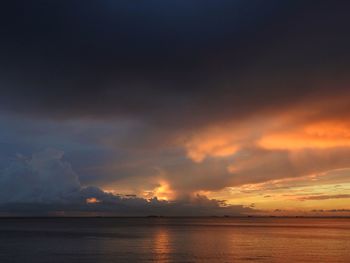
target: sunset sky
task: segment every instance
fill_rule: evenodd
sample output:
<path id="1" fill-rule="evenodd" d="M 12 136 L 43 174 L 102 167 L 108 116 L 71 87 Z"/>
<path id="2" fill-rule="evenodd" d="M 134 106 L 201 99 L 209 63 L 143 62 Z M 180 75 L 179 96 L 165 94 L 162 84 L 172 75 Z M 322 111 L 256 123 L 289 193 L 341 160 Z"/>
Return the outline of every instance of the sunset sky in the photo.
<path id="1" fill-rule="evenodd" d="M 301 215 L 350 216 L 350 1 L 210 0 L 89 1 L 66 0 L 54 1 L 13 1 L 2 5 L 0 12 L 0 215 L 33 214 L 68 215 L 76 213 L 126 215 Z"/>

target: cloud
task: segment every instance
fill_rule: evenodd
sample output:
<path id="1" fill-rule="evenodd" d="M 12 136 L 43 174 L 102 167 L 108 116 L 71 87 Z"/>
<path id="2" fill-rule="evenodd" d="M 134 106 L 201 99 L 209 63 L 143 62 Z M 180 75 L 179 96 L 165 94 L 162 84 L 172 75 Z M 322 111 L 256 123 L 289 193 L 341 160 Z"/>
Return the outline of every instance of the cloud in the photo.
<path id="1" fill-rule="evenodd" d="M 97 187 L 91 186 L 83 187 L 80 183 L 77 175 L 73 170 L 70 164 L 63 160 L 63 152 L 55 149 L 47 149 L 44 151 L 33 154 L 30 159 L 20 155 L 6 168 L 0 172 L 0 212 L 5 213 L 24 215 L 32 214 L 33 215 L 49 214 L 53 215 L 61 213 L 76 214 L 114 215 L 133 215 L 142 216 L 155 214 L 167 216 L 191 215 L 195 216 L 206 215 L 240 215 L 252 212 L 252 209 L 238 205 L 228 205 L 223 201 L 208 199 L 207 197 L 198 195 L 179 200 L 159 200 L 156 196 L 150 199 L 141 198 L 134 196 L 125 196 L 106 192 Z"/>
<path id="2" fill-rule="evenodd" d="M 243 120 L 232 120 L 221 124 L 209 125 L 205 128 L 200 127 L 194 132 L 187 135 L 187 140 L 184 140 L 183 146 L 186 151 L 188 158 L 197 163 L 196 169 L 186 168 L 184 172 L 191 171 L 193 177 L 198 177 L 202 179 L 201 174 L 205 174 L 210 178 L 210 174 L 227 186 L 238 186 L 246 184 L 254 184 L 288 178 L 300 178 L 338 169 L 344 169 L 350 167 L 349 156 L 350 150 L 349 144 L 350 124 L 346 111 L 349 106 L 347 100 L 336 95 L 325 101 L 316 101 L 302 100 L 287 109 L 276 112 L 254 114 L 251 118 L 247 118 Z M 212 190 L 209 185 L 198 183 L 203 190 Z M 223 166 L 227 169 L 213 170 L 218 166 Z"/>
<path id="3" fill-rule="evenodd" d="M 61 161 L 63 155 L 62 151 L 50 149 L 39 153 L 33 154 L 31 158 L 20 156 L 1 172 L 0 177 L 0 203 L 19 202 L 40 202 L 38 203 L 63 202 L 72 194 L 80 190 L 81 187 L 79 182 L 78 177 L 72 169 L 69 163 Z"/>
<path id="4" fill-rule="evenodd" d="M 335 213 L 333 212 L 338 213 L 350 213 L 350 209 L 335 209 L 325 210 L 321 209 L 319 210 L 312 210 L 312 212 L 317 212 L 324 213 L 322 212 L 328 213 L 326 212 Z"/>
<path id="5" fill-rule="evenodd" d="M 81 10 L 76 0 L 42 4 L 28 1 L 15 0 L 7 2 L 0 11 L 0 26 L 3 32 L 0 47 L 0 124 L 0 169 L 4 168 L 0 180 L 0 202 L 35 202 L 84 203 L 87 198 L 132 204 L 125 196 L 110 195 L 101 189 L 113 190 L 122 194 L 136 194 L 141 197 L 150 198 L 155 194 L 184 200 L 199 193 L 219 191 L 225 188 L 307 176 L 332 170 L 350 167 L 349 156 L 350 107 L 348 33 L 350 4 L 346 1 L 339 2 L 325 1 L 310 4 L 303 1 L 200 1 L 156 1 L 136 3 L 102 0 L 97 3 L 87 2 Z M 19 158 L 8 167 L 8 161 L 14 152 L 32 153 L 47 147 L 64 149 L 65 157 L 58 153 L 44 153 L 51 158 L 43 162 L 44 156 L 34 155 L 30 158 Z M 139 202 L 151 206 L 147 200 L 134 198 L 133 202 Z M 90 206 L 102 207 L 105 203 L 99 202 Z M 94 185 L 100 188 L 86 188 L 85 185 Z M 158 200 L 157 205 L 168 203 Z"/>
<path id="6" fill-rule="evenodd" d="M 237 157 L 234 163 L 230 166 L 230 170 L 235 176 L 232 177 L 232 184 L 239 185 L 250 183 L 260 183 L 272 180 L 287 178 L 293 178 L 307 176 L 325 172 L 336 169 L 346 168 L 350 165 L 349 161 L 346 157 L 350 152 L 348 148 L 342 149 L 336 149 L 321 150 L 301 150 L 296 152 L 255 149 L 250 151 L 247 151 L 245 156 Z"/>
<path id="7" fill-rule="evenodd" d="M 338 194 L 336 195 L 316 195 L 301 197 L 297 198 L 301 201 L 310 200 L 320 200 L 337 199 L 343 199 L 350 198 L 350 194 Z"/>
<path id="8" fill-rule="evenodd" d="M 62 119 L 87 118 L 131 118 L 140 119 L 160 125 L 195 127 L 214 121 L 226 121 L 233 118 L 241 119 L 257 112 L 283 109 L 306 97 L 315 99 L 326 98 L 331 94 L 346 92 L 347 85 L 348 38 L 344 37 L 350 22 L 348 17 L 349 3 L 345 2 L 335 4 L 330 2 L 307 4 L 303 1 L 276 1 L 247 3 L 240 1 L 205 2 L 199 5 L 197 1 L 181 1 L 177 4 L 156 0 L 153 4 L 101 1 L 97 4 L 86 3 L 83 11 L 76 8 L 76 1 L 64 1 L 42 5 L 19 0 L 5 5 L 0 14 L 2 28 L 4 33 L 0 51 L 1 63 L 2 95 L 0 99 L 0 110 L 35 117 L 42 117 Z"/>

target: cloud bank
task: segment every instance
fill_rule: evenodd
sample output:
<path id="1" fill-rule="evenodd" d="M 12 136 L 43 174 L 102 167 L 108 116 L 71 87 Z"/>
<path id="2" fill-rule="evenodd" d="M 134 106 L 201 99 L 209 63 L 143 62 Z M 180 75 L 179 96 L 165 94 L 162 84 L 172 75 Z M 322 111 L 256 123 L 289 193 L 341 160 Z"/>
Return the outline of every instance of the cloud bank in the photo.
<path id="1" fill-rule="evenodd" d="M 149 215 L 180 216 L 243 215 L 253 211 L 252 209 L 238 205 L 228 205 L 223 201 L 211 200 L 204 196 L 198 195 L 186 200 L 172 200 L 174 201 L 158 200 L 156 196 L 150 199 L 139 198 L 135 196 L 125 196 L 108 193 L 97 187 L 91 186 L 85 187 L 81 186 L 77 175 L 73 170 L 70 164 L 63 160 L 63 152 L 55 149 L 49 149 L 33 154 L 29 159 L 23 156 L 19 156 L 6 168 L 0 172 L 0 213 L 7 215 L 94 215 L 119 216 L 144 216 Z"/>

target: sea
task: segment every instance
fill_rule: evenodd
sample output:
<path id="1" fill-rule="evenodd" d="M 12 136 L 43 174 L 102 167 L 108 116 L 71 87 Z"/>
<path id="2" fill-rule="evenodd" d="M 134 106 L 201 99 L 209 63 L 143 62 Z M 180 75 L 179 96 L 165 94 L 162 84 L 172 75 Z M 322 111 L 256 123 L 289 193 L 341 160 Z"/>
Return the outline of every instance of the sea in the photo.
<path id="1" fill-rule="evenodd" d="M 73 263 L 166 262 L 270 262 L 287 263 L 291 262 L 320 263 L 350 263 L 350 218 L 228 218 L 224 217 L 196 218 L 168 218 L 149 217 L 147 218 L 0 218 L 0 263 L 27 263 Z"/>

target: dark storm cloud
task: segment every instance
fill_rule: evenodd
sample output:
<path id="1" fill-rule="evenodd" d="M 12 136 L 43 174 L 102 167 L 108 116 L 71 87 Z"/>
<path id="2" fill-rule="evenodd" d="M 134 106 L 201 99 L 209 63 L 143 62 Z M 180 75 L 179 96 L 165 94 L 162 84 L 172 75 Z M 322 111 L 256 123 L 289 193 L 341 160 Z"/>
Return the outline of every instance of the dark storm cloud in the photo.
<path id="1" fill-rule="evenodd" d="M 20 155 L 0 171 L 0 215 L 63 215 L 59 212 L 72 213 L 79 215 L 86 213 L 104 215 L 143 216 L 153 214 L 171 216 L 179 216 L 240 215 L 254 211 L 252 209 L 239 205 L 226 205 L 225 201 L 210 199 L 204 196 L 197 195 L 196 197 L 172 201 L 158 200 L 157 198 L 147 199 L 137 197 L 134 195 L 125 196 L 116 194 L 108 193 L 97 187 L 91 186 L 85 187 L 81 186 L 78 176 L 67 161 L 63 160 L 63 152 L 55 149 L 47 149 L 44 151 L 33 154 L 30 158 Z"/>
<path id="2" fill-rule="evenodd" d="M 315 2 L 295 1 L 120 1 L 39 1 L 10 1 L 3 5 L 0 12 L 2 40 L 0 45 L 1 67 L 1 110 L 34 115 L 69 118 L 85 116 L 103 117 L 120 116 L 129 116 L 174 124 L 191 125 L 200 122 L 243 116 L 259 109 L 284 106 L 306 95 L 327 95 L 329 87 L 319 87 L 316 82 L 325 80 L 342 82 L 345 72 L 348 68 L 348 48 L 350 40 L 347 33 L 350 22 L 348 15 L 350 5 L 345 1 L 319 1 Z M 342 88 L 333 87 L 332 92 L 342 92 Z"/>

